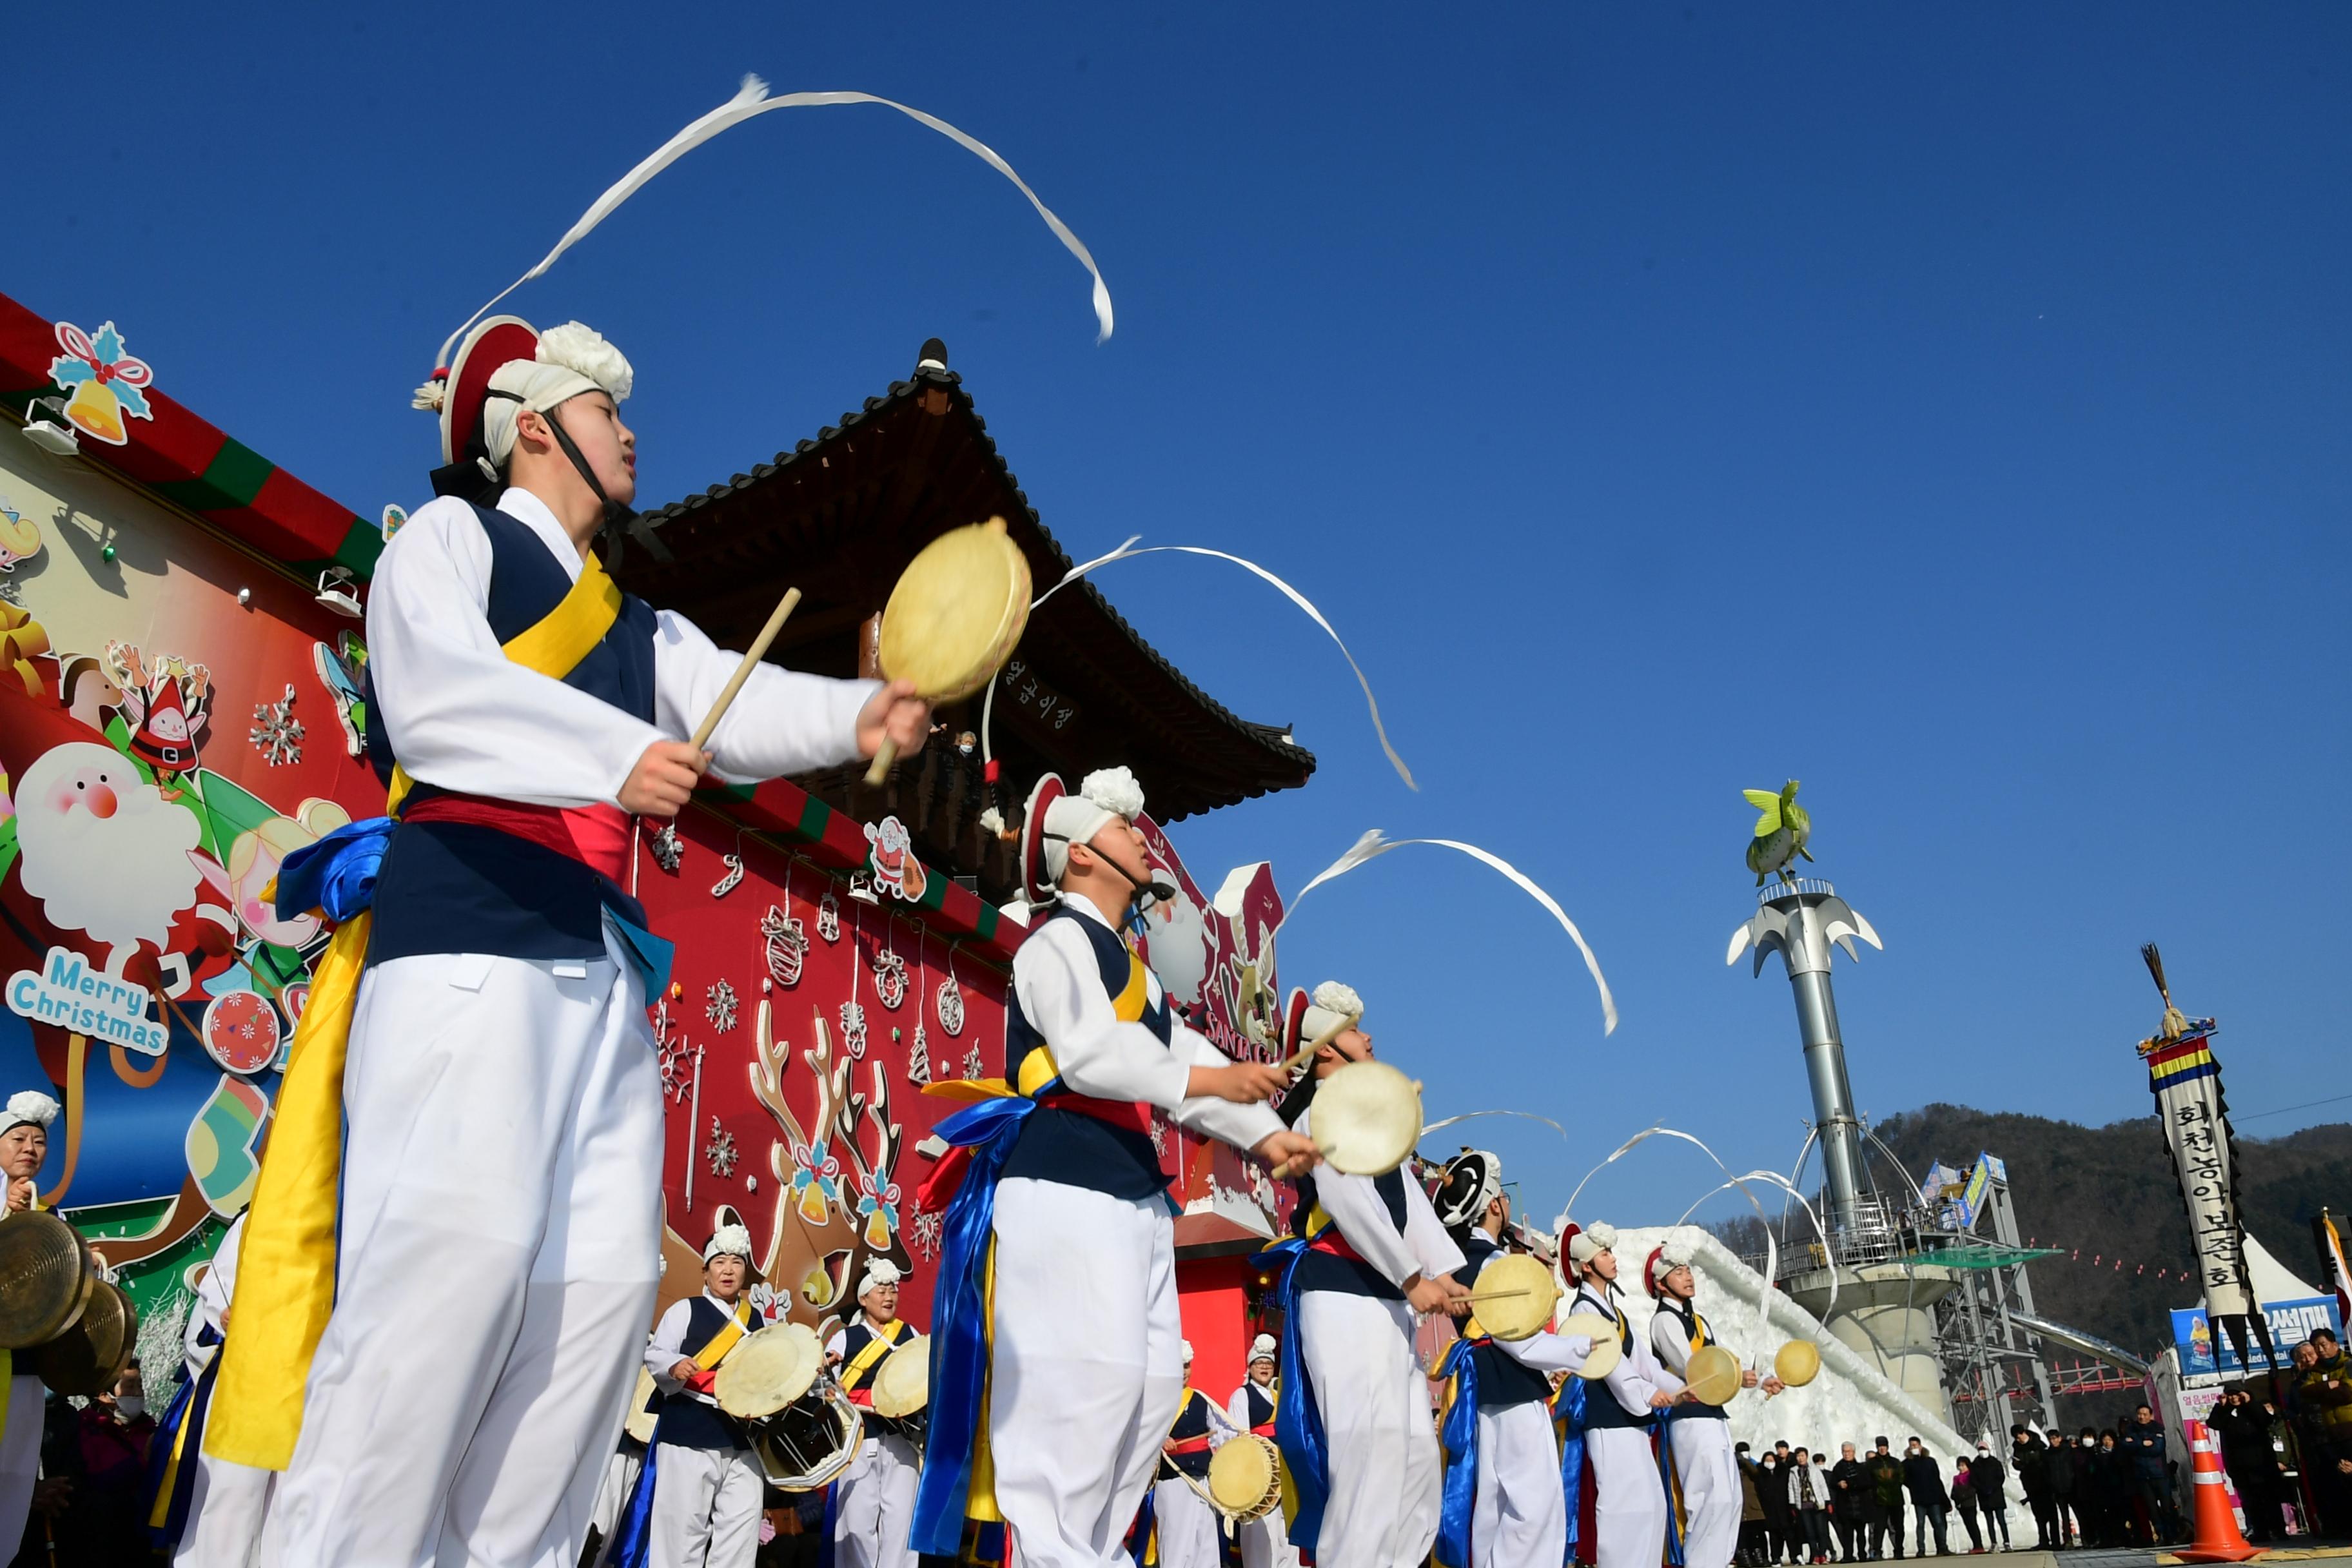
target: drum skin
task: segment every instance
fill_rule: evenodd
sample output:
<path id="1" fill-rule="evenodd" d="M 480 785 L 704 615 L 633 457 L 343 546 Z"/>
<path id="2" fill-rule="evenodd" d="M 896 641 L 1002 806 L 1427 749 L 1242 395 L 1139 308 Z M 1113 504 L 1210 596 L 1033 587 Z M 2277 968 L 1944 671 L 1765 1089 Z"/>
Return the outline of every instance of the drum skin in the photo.
<path id="1" fill-rule="evenodd" d="M 1476 1323 L 1487 1334 L 1499 1341 L 1515 1342 L 1528 1339 L 1546 1327 L 1557 1307 L 1559 1292 L 1549 1267 L 1530 1255 L 1512 1254 L 1493 1258 L 1480 1270 L 1472 1289 Z"/>
<path id="2" fill-rule="evenodd" d="M 1617 1366 L 1622 1357 L 1622 1351 L 1616 1326 L 1611 1320 L 1591 1312 L 1572 1315 L 1558 1325 L 1555 1331 L 1565 1336 L 1584 1336 L 1591 1341 L 1591 1352 L 1576 1374 L 1586 1381 L 1596 1381 L 1605 1377 Z"/>
<path id="3" fill-rule="evenodd" d="M 1256 1433 L 1244 1433 L 1229 1439 L 1212 1456 L 1207 1484 L 1212 1503 L 1230 1520 L 1244 1523 L 1265 1517 L 1279 1503 L 1281 1495 L 1278 1451 L 1275 1444 Z"/>
<path id="4" fill-rule="evenodd" d="M 748 1334 L 728 1353 L 719 1367 L 710 1390 L 721 1411 L 740 1419 L 766 1417 L 790 1405 L 808 1392 L 823 1365 L 824 1353 L 813 1330 L 798 1322 L 786 1322 Z"/>
<path id="5" fill-rule="evenodd" d="M 1819 1346 L 1811 1341 L 1790 1341 L 1782 1346 L 1775 1356 L 1775 1375 L 1788 1387 L 1801 1387 L 1811 1383 L 1820 1371 L 1822 1361 Z"/>
<path id="6" fill-rule="evenodd" d="M 1354 1061 L 1336 1069 L 1317 1086 L 1309 1124 L 1312 1135 L 1330 1167 L 1346 1174 L 1379 1176 L 1398 1169 L 1412 1152 L 1423 1130 L 1419 1084 L 1391 1066 L 1377 1061 Z"/>
<path id="7" fill-rule="evenodd" d="M 928 1405 L 929 1342 L 926 1337 L 914 1334 L 886 1357 L 872 1381 L 872 1407 L 877 1415 L 894 1420 L 911 1416 Z"/>
<path id="8" fill-rule="evenodd" d="M 1011 654 L 1025 627 L 1033 584 L 1025 555 L 1009 537 L 1003 517 L 944 532 L 926 546 L 902 574 L 885 608 L 877 649 L 881 668 L 889 679 L 910 680 L 920 695 L 935 703 L 960 700 L 983 687 Z"/>
<path id="9" fill-rule="evenodd" d="M 1720 1345 L 1707 1345 L 1692 1353 L 1685 1376 L 1685 1386 L 1698 1401 L 1712 1405 L 1723 1405 L 1739 1392 L 1743 1372 L 1736 1356 Z"/>

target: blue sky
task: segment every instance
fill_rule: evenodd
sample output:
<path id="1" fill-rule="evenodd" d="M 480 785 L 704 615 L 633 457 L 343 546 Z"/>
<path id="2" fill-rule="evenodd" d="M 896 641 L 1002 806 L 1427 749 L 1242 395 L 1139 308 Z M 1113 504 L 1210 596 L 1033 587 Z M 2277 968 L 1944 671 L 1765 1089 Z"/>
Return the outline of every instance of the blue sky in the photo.
<path id="1" fill-rule="evenodd" d="M 50 316 L 116 320 L 167 391 L 361 511 L 422 500 L 434 432 L 405 403 L 446 331 L 541 254 L 607 182 L 754 69 L 780 89 L 857 88 L 927 107 L 998 147 L 1096 250 L 1119 308 L 1118 336 L 1095 347 L 1083 277 L 1007 185 L 944 141 L 877 109 L 772 115 L 693 153 L 512 304 L 533 320 L 587 319 L 635 359 L 645 498 L 667 500 L 763 460 L 907 372 L 924 336 L 940 333 L 1050 529 L 1081 556 L 1135 534 L 1248 552 L 1314 595 L 1351 640 L 1424 787 L 1412 795 L 1388 773 L 1338 655 L 1270 592 L 1221 564 L 1163 556 L 1115 568 L 1103 587 L 1181 666 L 1246 716 L 1291 722 L 1324 764 L 1311 788 L 1177 826 L 1201 879 L 1269 857 L 1293 888 L 1366 827 L 1472 838 L 1519 862 L 1577 915 L 1616 986 L 1624 1025 L 1603 1041 L 1590 983 L 1541 912 L 1468 860 L 1407 850 L 1316 895 L 1286 939 L 1289 980 L 1352 979 L 1387 1055 L 1426 1078 L 1433 1113 L 1507 1105 L 1560 1117 L 1573 1131 L 1483 1124 L 1544 1219 L 1609 1147 L 1657 1118 L 1710 1139 L 1737 1168 L 1789 1162 L 1808 1108 L 1785 982 L 1721 963 L 1751 900 L 1741 789 L 1802 778 L 1821 865 L 1889 943 L 1837 977 L 1858 1099 L 1876 1117 L 1937 1099 L 2103 1122 L 2149 1108 L 2129 1047 L 2157 1017 L 2136 944 L 2161 941 L 2183 1005 L 2220 1016 L 2233 1108 L 2251 1113 L 2343 1094 L 2347 734 L 2347 93 L 2352 15 L 2334 6 L 1477 7 L 13 7 L 0 38 L 26 64 L 4 289 Z M 1713 1183 L 1698 1156 L 1650 1145 L 1587 1189 L 1591 1216 L 1662 1220 Z M 2347 1100 L 2244 1122 L 2263 1134 L 2352 1113 Z"/>

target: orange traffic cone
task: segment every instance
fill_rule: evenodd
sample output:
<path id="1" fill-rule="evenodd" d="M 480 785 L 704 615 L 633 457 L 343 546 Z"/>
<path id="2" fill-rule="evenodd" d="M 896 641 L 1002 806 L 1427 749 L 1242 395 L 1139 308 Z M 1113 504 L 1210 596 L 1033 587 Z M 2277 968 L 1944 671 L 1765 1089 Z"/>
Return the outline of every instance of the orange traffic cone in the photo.
<path id="1" fill-rule="evenodd" d="M 2225 1478 L 2218 1456 L 2218 1442 L 2204 1423 L 2192 1421 L 2186 1424 L 2194 1463 L 2193 1487 L 2195 1538 L 2191 1544 L 2177 1552 L 2179 1561 L 2197 1563 L 2242 1562 L 2263 1554 L 2245 1541 L 2227 1496 Z"/>

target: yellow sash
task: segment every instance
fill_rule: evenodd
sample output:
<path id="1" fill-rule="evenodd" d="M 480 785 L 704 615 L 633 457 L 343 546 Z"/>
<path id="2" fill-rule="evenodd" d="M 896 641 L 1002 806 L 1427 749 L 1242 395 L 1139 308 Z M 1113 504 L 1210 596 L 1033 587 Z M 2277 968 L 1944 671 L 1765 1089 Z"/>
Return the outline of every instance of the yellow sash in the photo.
<path id="1" fill-rule="evenodd" d="M 716 1368 L 745 1336 L 751 1310 L 748 1296 L 739 1297 L 732 1318 L 691 1358 L 698 1368 L 707 1371 Z"/>
<path id="2" fill-rule="evenodd" d="M 220 1459 L 273 1470 L 286 1469 L 299 1435 L 307 1375 L 333 1303 L 342 1131 L 342 1084 L 352 1020 L 373 921 L 370 912 L 343 922 L 313 971 L 310 997 L 296 1027 L 243 1243 L 235 1320 L 238 1331 L 221 1347 L 222 1363 L 205 1433 L 204 1452 Z M 600 643 L 617 619 L 623 595 L 592 553 L 569 592 L 547 616 L 501 647 L 508 658 L 551 679 L 563 679 Z M 395 810 L 411 785 L 404 770 L 394 768 L 386 812 Z"/>
<path id="3" fill-rule="evenodd" d="M 840 1381 L 845 1389 L 858 1388 L 886 1354 L 896 1348 L 901 1340 L 905 1327 L 903 1321 L 894 1319 L 889 1326 L 889 1337 L 875 1332 L 868 1342 L 845 1367 Z"/>

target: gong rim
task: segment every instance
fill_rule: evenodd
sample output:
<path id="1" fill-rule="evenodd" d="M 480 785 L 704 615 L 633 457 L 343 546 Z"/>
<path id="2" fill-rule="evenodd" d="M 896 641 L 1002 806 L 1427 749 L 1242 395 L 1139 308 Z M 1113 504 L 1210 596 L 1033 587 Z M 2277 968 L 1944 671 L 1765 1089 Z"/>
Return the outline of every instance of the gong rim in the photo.
<path id="1" fill-rule="evenodd" d="M 8 1215 L 0 1225 L 0 1350 L 28 1350 L 69 1331 L 84 1311 L 100 1274 L 88 1243 L 74 1227 L 47 1211 L 30 1211 Z"/>
<path id="2" fill-rule="evenodd" d="M 136 1347 L 137 1315 L 126 1293 L 110 1281 L 100 1279 L 94 1285 L 83 1311 L 66 1331 L 33 1350 L 28 1356 L 29 1369 L 48 1387 L 61 1395 L 89 1397 L 111 1391 L 123 1373 Z"/>
<path id="3" fill-rule="evenodd" d="M 938 704 L 963 700 L 985 686 L 1010 655 L 1025 628 L 1033 584 L 1025 555 L 1010 538 L 1003 517 L 946 531 L 927 544 L 902 573 L 885 606 L 875 651 L 887 678 L 912 679 L 920 696 Z M 971 592 L 975 573 L 982 568 L 1003 572 L 1003 600 Z"/>
<path id="4" fill-rule="evenodd" d="M 1380 1176 L 1400 1168 L 1418 1142 L 1423 1127 L 1420 1086 L 1392 1066 L 1376 1060 L 1352 1061 L 1334 1071 L 1317 1087 L 1309 1124 L 1312 1136 L 1323 1152 L 1326 1163 L 1344 1174 Z"/>

